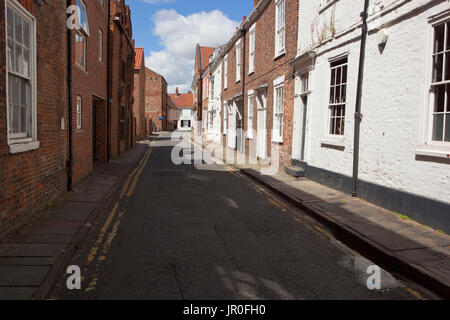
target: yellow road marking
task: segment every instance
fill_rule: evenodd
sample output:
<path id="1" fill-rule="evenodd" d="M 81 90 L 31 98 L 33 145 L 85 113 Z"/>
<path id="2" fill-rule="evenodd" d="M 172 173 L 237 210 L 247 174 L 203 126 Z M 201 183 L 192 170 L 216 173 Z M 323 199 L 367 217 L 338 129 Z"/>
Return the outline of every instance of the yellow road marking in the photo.
<path id="1" fill-rule="evenodd" d="M 135 176 L 127 194 L 128 199 L 133 194 L 136 187 L 136 185 L 141 174 L 146 165 L 147 162 L 151 154 L 151 148 L 145 159 L 138 172 Z"/>
<path id="2" fill-rule="evenodd" d="M 132 178 L 135 174 L 139 168 L 140 167 L 136 167 L 132 173 L 131 173 L 126 181 L 126 183 L 125 183 L 121 193 L 120 195 L 120 199 L 122 199 L 125 194 L 128 187 L 130 183 Z"/>
<path id="3" fill-rule="evenodd" d="M 113 209 L 107 219 L 101 230 L 102 235 L 103 234 L 106 233 L 107 230 L 118 208 L 119 204 L 117 201 Z"/>

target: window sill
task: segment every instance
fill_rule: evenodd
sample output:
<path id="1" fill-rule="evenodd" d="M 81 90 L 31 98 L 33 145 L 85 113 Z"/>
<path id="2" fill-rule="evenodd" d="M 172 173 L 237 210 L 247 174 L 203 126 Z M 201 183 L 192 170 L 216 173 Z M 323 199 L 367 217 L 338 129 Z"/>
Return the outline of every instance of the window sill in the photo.
<path id="1" fill-rule="evenodd" d="M 281 57 L 285 55 L 286 53 L 285 49 L 282 49 L 284 50 L 278 53 L 274 56 L 274 60 L 276 60 Z"/>
<path id="2" fill-rule="evenodd" d="M 236 83 L 238 83 L 242 80 L 237 80 Z"/>
<path id="3" fill-rule="evenodd" d="M 38 141 L 31 141 L 33 142 L 22 143 L 10 144 L 9 147 L 9 152 L 12 154 L 16 154 L 30 151 L 39 149 L 40 145 L 40 142 Z"/>
<path id="4" fill-rule="evenodd" d="M 272 138 L 271 142 L 274 143 L 283 144 L 283 139 L 278 139 Z"/>
<path id="5" fill-rule="evenodd" d="M 445 146 L 427 145 L 426 145 L 418 147 L 415 151 L 416 156 L 424 156 L 440 158 L 450 159 L 450 146 L 446 147 Z"/>
<path id="6" fill-rule="evenodd" d="M 330 3 L 323 5 L 322 4 L 319 8 L 319 14 L 323 13 L 326 10 L 332 6 L 338 1 L 336 0 L 331 1 Z"/>
<path id="7" fill-rule="evenodd" d="M 254 74 L 255 70 L 253 69 L 251 70 L 250 70 L 248 74 L 249 76 L 253 74 Z"/>
<path id="8" fill-rule="evenodd" d="M 329 146 L 341 148 L 345 148 L 345 138 L 340 138 L 329 137 L 321 139 L 321 142 L 322 146 Z"/>

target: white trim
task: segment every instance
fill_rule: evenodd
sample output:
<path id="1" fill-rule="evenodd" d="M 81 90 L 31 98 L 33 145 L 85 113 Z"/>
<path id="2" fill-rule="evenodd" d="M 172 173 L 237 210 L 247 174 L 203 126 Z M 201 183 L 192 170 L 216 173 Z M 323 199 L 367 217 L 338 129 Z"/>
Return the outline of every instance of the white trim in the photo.
<path id="1" fill-rule="evenodd" d="M 346 146 L 345 142 L 345 138 L 337 135 L 336 136 L 330 135 L 328 137 L 324 138 L 321 139 L 321 143 L 322 145 L 326 145 L 338 147 L 343 148 Z"/>
<path id="2" fill-rule="evenodd" d="M 276 87 L 284 84 L 285 80 L 285 75 L 281 76 L 273 81 L 273 86 Z"/>
<path id="3" fill-rule="evenodd" d="M 242 52 L 241 39 L 239 39 L 236 43 L 235 53 L 236 59 L 235 63 L 236 79 L 236 83 L 240 82 L 241 81 L 242 61 Z M 238 55 L 238 48 L 239 50 L 239 58 Z"/>
<path id="4" fill-rule="evenodd" d="M 450 159 L 450 148 L 445 146 L 425 145 L 426 146 L 422 146 L 418 147 L 415 151 L 415 154 L 421 156 L 425 156 L 441 158 Z"/>
<path id="5" fill-rule="evenodd" d="M 251 140 L 254 138 L 253 135 L 254 126 L 255 110 L 255 99 L 254 90 L 250 90 L 248 91 L 247 116 L 247 138 Z M 251 121 L 250 120 L 250 110 L 252 110 L 252 114 Z M 250 100 L 252 103 L 252 108 L 250 108 Z M 249 128 L 249 127 L 251 123 L 251 128 Z"/>
<path id="6" fill-rule="evenodd" d="M 223 66 L 224 70 L 224 89 L 227 89 L 228 85 L 228 76 L 229 66 L 228 53 L 226 56 L 225 54 Z"/>
<path id="7" fill-rule="evenodd" d="M 255 72 L 256 51 L 256 23 L 255 23 L 250 27 L 249 32 L 249 75 Z M 253 44 L 253 61 L 252 58 L 252 42 Z"/>
<path id="8" fill-rule="evenodd" d="M 275 42 L 274 49 L 275 47 L 274 59 L 275 59 L 282 55 L 286 53 L 286 4 L 286 0 L 274 0 L 275 2 L 275 21 L 274 25 L 275 29 L 275 39 L 274 37 Z M 283 27 L 278 26 L 278 6 L 282 1 L 284 4 L 284 12 L 283 23 Z M 283 33 L 283 46 L 279 47 L 279 41 L 278 32 L 283 28 L 284 28 Z"/>
<path id="9" fill-rule="evenodd" d="M 284 76 L 282 76 L 274 81 L 274 86 L 273 91 L 274 89 L 273 102 L 273 109 L 272 132 L 272 142 L 281 143 L 283 143 L 284 135 L 284 121 L 285 101 L 284 80 Z M 282 99 L 283 103 L 282 108 L 282 115 L 280 127 L 277 125 L 276 127 L 276 123 L 277 103 L 277 90 L 278 90 L 281 89 L 282 91 Z M 281 128 L 281 135 L 278 134 L 278 132 Z M 277 82 L 277 85 L 275 85 L 275 82 Z"/>
<path id="10" fill-rule="evenodd" d="M 30 20 L 30 59 L 29 63 L 31 64 L 30 68 L 31 94 L 31 137 L 27 137 L 26 133 L 15 134 L 10 133 L 9 124 L 10 119 L 9 116 L 9 89 L 8 72 L 9 74 L 8 57 L 5 53 L 6 77 L 6 118 L 7 140 L 10 153 L 18 153 L 36 149 L 38 149 L 40 145 L 39 141 L 37 141 L 37 47 L 36 20 L 34 16 L 17 1 L 6 0 L 4 6 L 5 36 L 5 52 L 7 49 L 7 20 L 6 18 L 8 5 L 21 14 L 26 18 Z"/>

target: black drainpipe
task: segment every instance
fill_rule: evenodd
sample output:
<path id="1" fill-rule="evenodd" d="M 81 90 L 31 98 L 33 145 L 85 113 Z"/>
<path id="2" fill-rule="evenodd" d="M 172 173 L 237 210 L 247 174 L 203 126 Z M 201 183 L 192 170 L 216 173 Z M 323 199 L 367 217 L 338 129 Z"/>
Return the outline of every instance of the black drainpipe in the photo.
<path id="1" fill-rule="evenodd" d="M 368 31 L 367 20 L 368 16 L 369 0 L 365 0 L 364 10 L 361 14 L 362 20 L 362 32 L 361 41 L 360 56 L 358 76 L 357 91 L 355 110 L 354 142 L 353 165 L 353 177 L 352 196 L 355 197 L 357 196 L 357 188 L 359 160 L 360 128 L 362 117 L 361 111 L 363 79 L 364 75 L 365 56 L 367 36 Z"/>
<path id="2" fill-rule="evenodd" d="M 67 29 L 67 73 L 68 95 L 68 110 L 68 144 L 69 152 L 67 164 L 67 190 L 72 192 L 73 168 L 73 132 L 72 123 L 73 125 L 72 116 L 73 112 L 72 91 L 72 36 L 71 38 L 72 32 L 68 27 Z M 71 0 L 67 0 L 67 9 L 71 4 Z"/>
<path id="3" fill-rule="evenodd" d="M 111 88 L 110 82 L 111 76 L 110 71 L 111 67 L 110 56 L 110 42 L 111 32 L 110 28 L 111 18 L 111 0 L 108 0 L 108 11 L 107 34 L 107 89 L 107 108 L 106 112 L 107 114 L 106 129 L 107 133 L 106 142 L 106 162 L 109 163 L 110 159 L 110 137 L 111 105 Z"/>

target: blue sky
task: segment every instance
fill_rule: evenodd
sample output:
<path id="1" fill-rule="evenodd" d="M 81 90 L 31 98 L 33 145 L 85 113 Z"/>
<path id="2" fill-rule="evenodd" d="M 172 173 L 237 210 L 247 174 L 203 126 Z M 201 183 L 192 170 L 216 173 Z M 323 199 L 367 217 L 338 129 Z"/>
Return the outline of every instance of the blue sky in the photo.
<path id="1" fill-rule="evenodd" d="M 136 41 L 136 46 L 145 48 L 146 65 L 164 76 L 168 82 L 171 92 L 178 86 L 182 92 L 189 90 L 193 67 L 195 47 L 197 42 L 207 46 L 216 46 L 224 43 L 230 38 L 243 16 L 248 16 L 253 8 L 253 0 L 229 0 L 223 1 L 213 0 L 125 0 L 132 10 L 133 37 Z"/>

